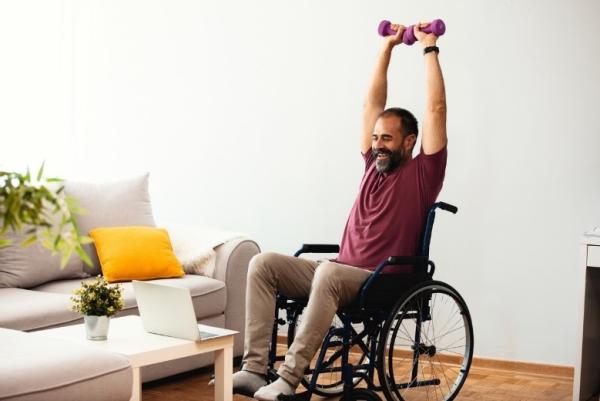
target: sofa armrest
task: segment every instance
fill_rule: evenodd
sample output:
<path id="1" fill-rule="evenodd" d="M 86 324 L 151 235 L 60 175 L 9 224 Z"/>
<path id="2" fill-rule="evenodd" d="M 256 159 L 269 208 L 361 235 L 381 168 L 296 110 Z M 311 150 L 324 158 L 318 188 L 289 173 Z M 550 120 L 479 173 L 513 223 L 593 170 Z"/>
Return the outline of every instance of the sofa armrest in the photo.
<path id="1" fill-rule="evenodd" d="M 234 356 L 242 355 L 244 346 L 245 320 L 246 286 L 248 265 L 252 257 L 260 252 L 260 248 L 256 242 L 245 238 L 239 238 L 226 242 L 215 249 L 216 253 L 216 262 L 213 278 L 224 282 L 226 286 L 227 296 L 227 302 L 225 312 L 225 327 L 239 332 L 235 337 L 234 352 Z"/>

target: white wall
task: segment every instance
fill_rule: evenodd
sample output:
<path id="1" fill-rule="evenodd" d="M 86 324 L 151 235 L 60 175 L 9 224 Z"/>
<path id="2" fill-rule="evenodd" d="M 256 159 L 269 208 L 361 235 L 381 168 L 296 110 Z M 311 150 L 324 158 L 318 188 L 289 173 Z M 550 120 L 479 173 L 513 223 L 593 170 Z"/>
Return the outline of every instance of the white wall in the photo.
<path id="1" fill-rule="evenodd" d="M 600 223 L 599 138 L 600 48 L 597 44 L 600 1 L 489 0 L 431 1 L 293 1 L 68 1 L 0 0 L 0 165 L 14 168 L 46 162 L 50 171 L 64 176 L 91 179 L 123 176 L 150 170 L 152 195 L 158 220 L 204 224 L 245 231 L 265 249 L 291 253 L 301 242 L 338 242 L 358 187 L 362 166 L 358 145 L 362 99 L 380 42 L 375 29 L 382 18 L 408 23 L 440 17 L 447 22 L 447 33 L 439 42 L 449 105 L 449 158 L 446 182 L 440 198 L 460 206 L 458 216 L 439 215 L 431 251 L 438 265 L 438 277 L 456 286 L 468 301 L 475 324 L 476 352 L 479 356 L 570 365 L 575 363 L 577 318 L 581 296 L 578 242 L 582 232 Z M 397 48 L 391 67 L 389 104 L 408 107 L 421 119 L 424 99 L 423 64 L 419 46 Z"/>

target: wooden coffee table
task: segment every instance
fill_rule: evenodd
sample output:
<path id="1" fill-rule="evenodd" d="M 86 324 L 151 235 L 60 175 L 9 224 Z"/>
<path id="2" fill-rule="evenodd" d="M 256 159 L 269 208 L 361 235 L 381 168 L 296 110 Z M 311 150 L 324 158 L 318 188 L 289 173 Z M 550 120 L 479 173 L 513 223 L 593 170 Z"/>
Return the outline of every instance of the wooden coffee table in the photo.
<path id="1" fill-rule="evenodd" d="M 215 352 L 215 401 L 232 401 L 233 347 L 235 331 L 203 325 L 199 325 L 200 331 L 218 333 L 219 337 L 203 340 L 198 342 L 153 334 L 149 333 L 144 330 L 139 316 L 127 316 L 111 319 L 108 337 L 106 341 L 92 341 L 86 339 L 85 329 L 83 324 L 38 331 L 31 334 L 48 336 L 88 344 L 102 348 L 108 351 L 123 354 L 129 359 L 133 369 L 132 401 L 141 401 L 141 384 L 140 367 L 168 361 L 184 357 L 210 352 Z"/>

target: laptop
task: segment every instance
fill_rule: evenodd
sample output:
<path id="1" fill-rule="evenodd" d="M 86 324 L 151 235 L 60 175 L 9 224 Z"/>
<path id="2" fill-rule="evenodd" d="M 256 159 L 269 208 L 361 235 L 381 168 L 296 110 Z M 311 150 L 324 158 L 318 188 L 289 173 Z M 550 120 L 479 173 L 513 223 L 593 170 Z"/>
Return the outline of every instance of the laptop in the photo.
<path id="1" fill-rule="evenodd" d="M 220 336 L 216 327 L 214 332 L 201 331 L 198 325 L 189 289 L 142 281 L 133 280 L 132 282 L 143 327 L 147 332 L 194 341 L 199 341 Z"/>

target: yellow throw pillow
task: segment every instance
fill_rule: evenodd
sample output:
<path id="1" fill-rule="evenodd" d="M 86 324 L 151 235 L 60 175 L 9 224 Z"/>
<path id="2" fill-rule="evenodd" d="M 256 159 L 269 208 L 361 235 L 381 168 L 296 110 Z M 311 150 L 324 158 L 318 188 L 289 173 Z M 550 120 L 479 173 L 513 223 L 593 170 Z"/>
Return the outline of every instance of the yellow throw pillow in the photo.
<path id="1" fill-rule="evenodd" d="M 174 254 L 168 233 L 165 229 L 150 227 L 109 227 L 105 228 L 97 228 L 90 231 L 90 235 L 94 241 L 100 262 L 103 275 L 110 282 L 175 277 L 180 277 L 184 275 L 183 268 Z"/>

